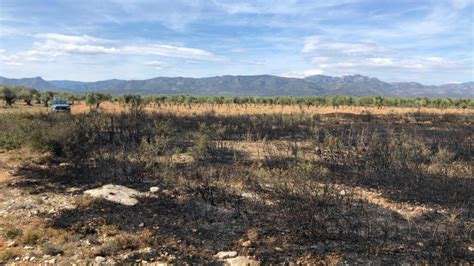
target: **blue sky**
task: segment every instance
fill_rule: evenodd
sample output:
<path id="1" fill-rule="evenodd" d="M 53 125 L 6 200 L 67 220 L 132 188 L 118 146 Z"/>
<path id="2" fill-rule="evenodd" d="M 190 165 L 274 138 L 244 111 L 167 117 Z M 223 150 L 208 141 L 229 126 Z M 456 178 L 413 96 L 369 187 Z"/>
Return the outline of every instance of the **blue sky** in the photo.
<path id="1" fill-rule="evenodd" d="M 225 75 L 249 75 L 268 74 L 292 77 L 302 77 L 315 74 L 334 75 L 361 74 L 389 81 L 416 81 L 428 84 L 474 81 L 474 51 L 473 0 L 334 0 L 314 1 L 278 0 L 274 1 L 212 0 L 161 1 L 141 0 L 41 0 L 1 0 L 0 5 L 0 75 L 13 78 L 40 76 L 46 79 L 65 79 L 91 81 L 115 78 L 120 79 L 143 79 L 161 76 L 203 77 Z"/>

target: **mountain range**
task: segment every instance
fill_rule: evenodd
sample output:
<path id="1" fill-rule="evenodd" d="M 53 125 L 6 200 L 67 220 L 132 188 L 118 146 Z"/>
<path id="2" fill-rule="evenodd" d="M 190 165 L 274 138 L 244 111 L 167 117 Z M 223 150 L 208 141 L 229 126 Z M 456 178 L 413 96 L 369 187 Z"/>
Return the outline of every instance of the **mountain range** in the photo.
<path id="1" fill-rule="evenodd" d="M 242 76 L 233 76 L 228 75 L 215 77 L 199 78 L 171 77 L 159 77 L 143 80 L 123 80 L 115 79 L 92 82 L 87 82 L 64 80 L 53 80 L 47 81 L 40 77 L 15 79 L 0 77 L 0 84 L 12 86 L 21 86 L 33 88 L 43 91 L 47 90 L 77 93 L 83 93 L 91 91 L 115 94 L 137 93 L 145 95 L 160 94 L 220 95 L 243 96 L 304 96 L 343 95 L 360 97 L 377 95 L 391 97 L 437 97 L 474 98 L 474 82 L 458 83 L 450 83 L 437 86 L 433 85 L 425 85 L 414 82 L 401 82 L 391 83 L 382 81 L 378 79 L 359 75 L 350 75 L 339 77 L 320 75 L 309 76 L 304 78 L 291 78 L 268 75 Z"/>

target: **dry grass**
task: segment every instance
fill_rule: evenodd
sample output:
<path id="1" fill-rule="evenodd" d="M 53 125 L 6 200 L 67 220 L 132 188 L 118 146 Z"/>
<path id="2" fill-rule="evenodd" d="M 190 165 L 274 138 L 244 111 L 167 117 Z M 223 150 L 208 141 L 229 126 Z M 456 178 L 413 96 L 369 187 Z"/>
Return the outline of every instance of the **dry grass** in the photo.
<path id="1" fill-rule="evenodd" d="M 0 251 L 0 263 L 9 261 L 10 260 L 14 259 L 17 257 L 21 256 L 22 252 L 20 248 L 9 248 L 2 251 Z"/>
<path id="2" fill-rule="evenodd" d="M 355 106 L 349 107 L 345 106 L 336 108 L 332 107 L 300 107 L 296 105 L 286 105 L 282 106 L 276 105 L 248 104 L 250 105 L 228 104 L 219 105 L 205 104 L 177 105 L 170 105 L 166 104 L 159 107 L 155 107 L 150 105 L 145 107 L 145 110 L 149 112 L 161 112 L 182 115 L 199 115 L 209 113 L 213 113 L 216 115 L 243 115 L 266 114 L 297 114 L 301 113 L 306 115 L 327 114 L 343 113 L 352 114 L 364 114 L 369 113 L 375 115 L 400 114 L 414 113 L 416 112 L 436 114 L 474 114 L 474 109 L 465 109 L 449 108 L 443 109 L 423 107 L 422 108 L 402 107 L 385 107 L 381 108 L 373 107 L 361 107 Z M 5 113 L 17 112 L 36 113 L 49 113 L 50 109 L 40 104 L 36 104 L 29 106 L 22 104 L 17 104 L 12 108 L 0 108 L 0 114 Z M 109 102 L 101 103 L 100 110 L 107 112 L 121 112 L 127 110 L 124 106 L 117 103 Z M 90 112 L 91 108 L 82 101 L 72 106 L 71 111 L 74 114 Z"/>

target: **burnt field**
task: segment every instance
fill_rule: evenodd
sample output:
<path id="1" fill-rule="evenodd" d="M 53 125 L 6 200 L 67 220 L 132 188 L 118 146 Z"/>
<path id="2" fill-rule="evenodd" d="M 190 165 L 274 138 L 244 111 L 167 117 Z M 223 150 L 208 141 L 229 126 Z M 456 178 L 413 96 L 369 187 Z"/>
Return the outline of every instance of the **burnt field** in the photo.
<path id="1" fill-rule="evenodd" d="M 94 111 L 70 114 L 10 112 L 0 115 L 0 240 L 0 262 L 24 261 L 65 263 L 99 261 L 118 262 L 221 263 L 239 260 L 245 263 L 317 263 L 470 262 L 474 261 L 473 219 L 474 211 L 474 118 L 471 113 L 416 112 L 388 113 L 361 112 L 313 113 L 220 114 L 211 112 L 181 114 L 146 110 L 138 105 L 116 112 Z M 108 185 L 112 184 L 134 189 L 136 204 L 124 204 L 85 195 L 84 191 Z M 220 251 L 234 251 L 226 256 L 215 256 Z"/>

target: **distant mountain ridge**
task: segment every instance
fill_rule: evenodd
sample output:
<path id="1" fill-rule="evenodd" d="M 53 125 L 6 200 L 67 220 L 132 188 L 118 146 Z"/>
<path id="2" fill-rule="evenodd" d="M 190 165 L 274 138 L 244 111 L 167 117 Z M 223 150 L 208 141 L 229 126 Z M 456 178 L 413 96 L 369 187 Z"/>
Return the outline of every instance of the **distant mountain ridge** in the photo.
<path id="1" fill-rule="evenodd" d="M 0 84 L 4 85 L 13 86 L 20 86 L 32 88 L 40 90 L 54 90 L 59 89 L 49 82 L 46 81 L 40 77 L 27 78 L 15 79 L 11 79 L 3 77 L 0 76 Z"/>
<path id="2" fill-rule="evenodd" d="M 115 94 L 136 93 L 145 95 L 158 94 L 222 95 L 239 96 L 309 96 L 342 95 L 362 97 L 379 95 L 390 97 L 437 97 L 474 98 L 474 82 L 469 82 L 457 84 L 451 83 L 437 86 L 420 84 L 415 82 L 402 82 L 390 83 L 374 78 L 358 75 L 349 75 L 341 77 L 336 77 L 321 75 L 316 75 L 303 78 L 291 78 L 268 75 L 242 76 L 233 76 L 227 75 L 214 77 L 200 78 L 170 77 L 159 77 L 143 80 L 123 80 L 115 79 L 92 82 L 87 82 L 63 80 L 56 80 L 46 81 L 40 77 L 16 79 L 0 77 L 0 84 L 14 86 L 23 86 L 43 90 L 65 91 L 76 93 L 84 93 L 90 91 Z"/>

